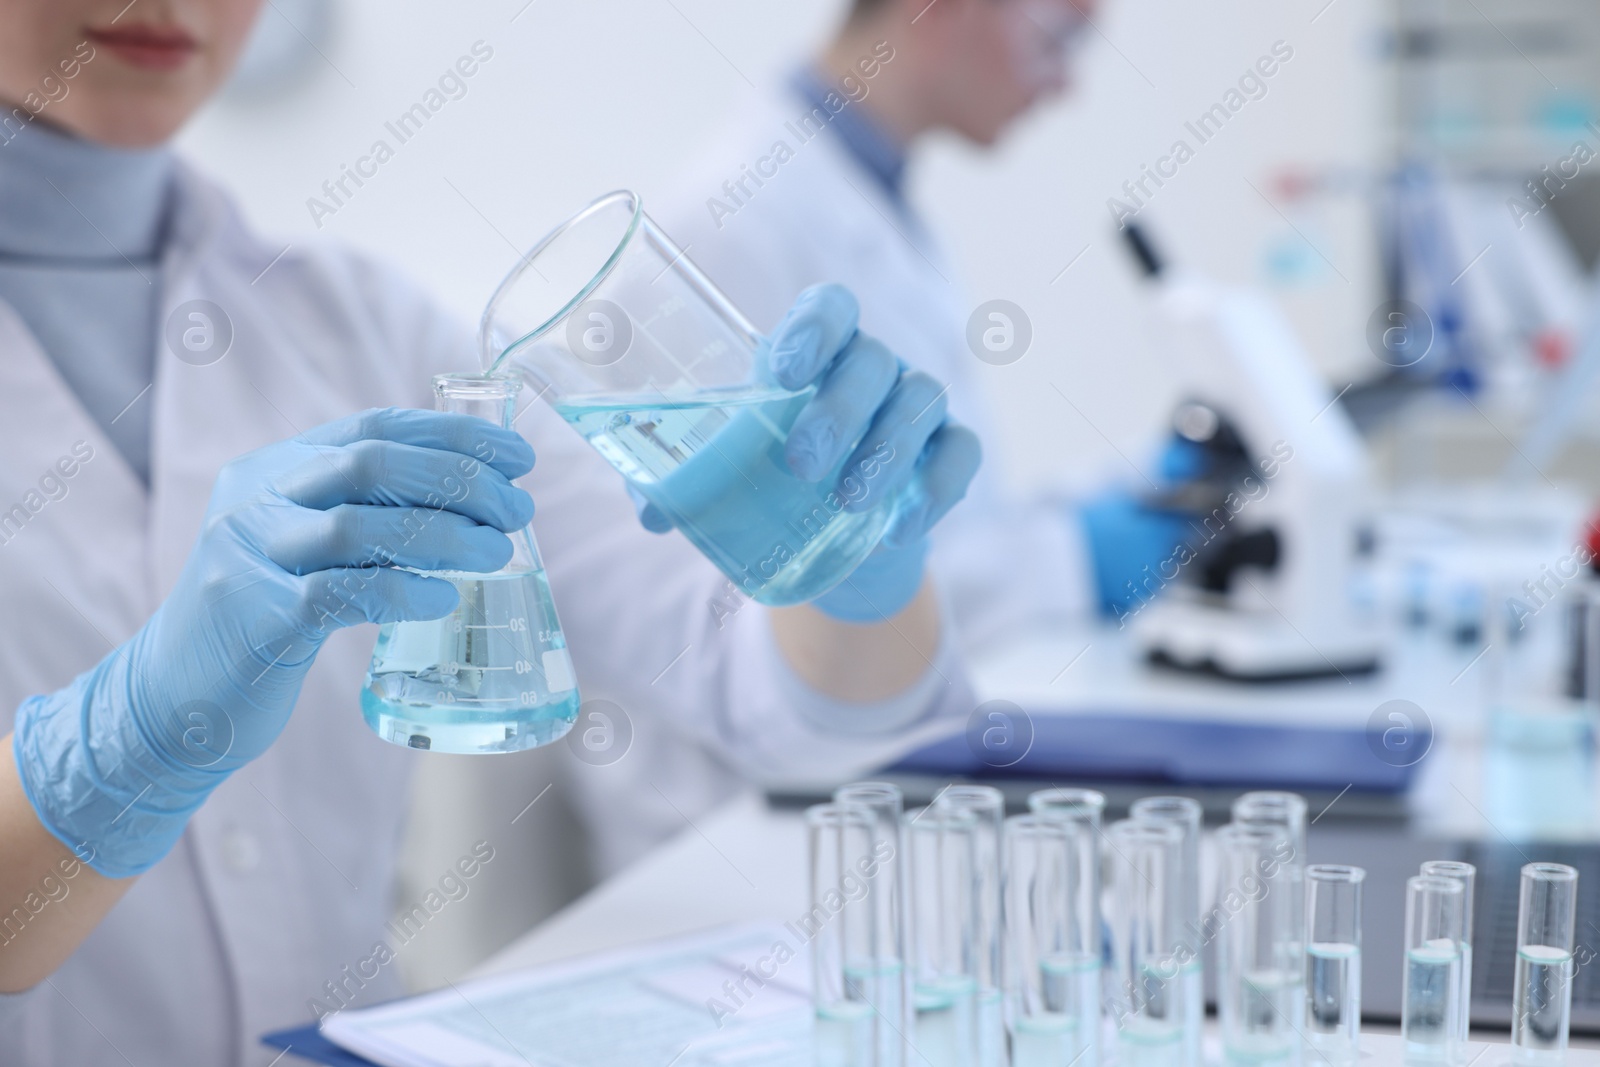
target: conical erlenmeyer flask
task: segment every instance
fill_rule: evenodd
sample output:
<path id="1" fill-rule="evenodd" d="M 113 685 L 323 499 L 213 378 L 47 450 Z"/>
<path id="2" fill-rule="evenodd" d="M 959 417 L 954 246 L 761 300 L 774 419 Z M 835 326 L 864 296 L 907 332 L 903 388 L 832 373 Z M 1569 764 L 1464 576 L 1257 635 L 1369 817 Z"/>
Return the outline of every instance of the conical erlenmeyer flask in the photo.
<path id="1" fill-rule="evenodd" d="M 385 740 L 415 748 L 454 753 L 512 752 L 549 743 L 565 736 L 578 714 L 580 700 L 571 662 L 531 527 L 513 533 L 514 558 L 495 573 L 428 572 L 453 583 L 461 596 L 455 611 L 445 619 L 382 625 L 361 701 L 366 722 Z M 477 375 L 441 375 L 434 379 L 437 409 L 480 416 L 510 428 L 520 381 Z"/>

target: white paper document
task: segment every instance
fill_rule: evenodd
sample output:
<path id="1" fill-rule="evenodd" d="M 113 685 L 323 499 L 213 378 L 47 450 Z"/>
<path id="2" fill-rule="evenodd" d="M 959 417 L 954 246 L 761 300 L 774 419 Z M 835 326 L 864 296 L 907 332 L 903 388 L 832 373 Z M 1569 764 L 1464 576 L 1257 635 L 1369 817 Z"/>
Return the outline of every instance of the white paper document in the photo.
<path id="1" fill-rule="evenodd" d="M 435 993 L 366 1010 L 341 1012 L 322 1021 L 322 1035 L 342 1047 L 388 1067 L 752 1067 L 811 1067 L 810 965 L 803 945 L 791 930 L 773 923 L 725 928 L 558 965 L 464 983 Z"/>

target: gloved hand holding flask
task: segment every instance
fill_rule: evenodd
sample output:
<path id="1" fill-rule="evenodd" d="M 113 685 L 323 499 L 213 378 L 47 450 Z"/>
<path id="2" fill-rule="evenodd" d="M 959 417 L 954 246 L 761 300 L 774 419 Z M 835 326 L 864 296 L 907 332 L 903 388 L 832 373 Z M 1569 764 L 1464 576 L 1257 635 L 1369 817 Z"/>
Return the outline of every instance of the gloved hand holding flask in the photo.
<path id="1" fill-rule="evenodd" d="M 285 727 L 315 655 L 333 630 L 360 623 L 431 619 L 450 614 L 458 596 L 449 582 L 399 569 L 494 571 L 512 558 L 510 533 L 529 523 L 533 501 L 511 481 L 532 469 L 533 451 L 519 435 L 466 415 L 383 409 L 353 416 L 246 455 L 222 469 L 201 532 L 173 591 L 138 633 L 63 690 L 26 700 L 17 713 L 13 744 L 24 792 L 46 829 L 102 874 L 116 879 L 142 873 L 168 852 L 191 815 L 227 776 L 266 750 Z"/>

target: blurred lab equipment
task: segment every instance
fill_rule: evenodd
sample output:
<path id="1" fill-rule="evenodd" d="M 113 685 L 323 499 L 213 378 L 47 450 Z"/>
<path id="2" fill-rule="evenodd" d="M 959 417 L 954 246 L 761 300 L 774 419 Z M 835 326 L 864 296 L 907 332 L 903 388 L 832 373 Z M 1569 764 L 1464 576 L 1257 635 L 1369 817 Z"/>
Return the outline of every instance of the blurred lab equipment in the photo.
<path id="1" fill-rule="evenodd" d="M 1460 1056 L 1460 1015 L 1468 1009 L 1461 999 L 1462 946 L 1465 933 L 1465 893 L 1461 881 L 1418 875 L 1407 882 L 1402 1031 L 1408 1058 L 1425 1063 L 1453 1064 Z"/>
<path id="2" fill-rule="evenodd" d="M 496 753 L 517 751 L 554 742 L 567 734 L 578 715 L 580 700 L 574 670 L 531 525 L 511 535 L 514 555 L 495 573 L 427 572 L 451 582 L 459 595 L 455 609 L 443 619 L 389 623 L 382 625 L 360 701 L 365 720 L 381 738 L 413 748 L 451 753 Z M 520 381 L 475 375 L 439 375 L 433 381 L 437 410 L 476 415 L 512 432 Z"/>
<path id="3" fill-rule="evenodd" d="M 832 469 L 809 481 L 792 471 L 785 447 L 791 429 L 816 392 L 814 383 L 786 389 L 764 338 L 646 214 L 637 194 L 617 191 L 594 202 L 537 244 L 502 283 L 485 310 L 480 330 L 481 358 L 497 372 L 521 374 L 641 495 L 748 596 L 767 605 L 788 605 L 812 600 L 836 586 L 871 554 L 895 519 L 904 491 L 878 493 L 890 456 L 854 457 L 852 440 Z"/>
<path id="4" fill-rule="evenodd" d="M 1517 958 L 1512 1023 L 1513 1061 L 1521 1067 L 1547 1067 L 1564 1062 L 1569 1036 L 1576 931 L 1577 871 L 1563 864 L 1531 863 L 1522 868 L 1518 915 Z"/>
<path id="5" fill-rule="evenodd" d="M 1333 1065 L 1353 1064 L 1358 1058 L 1361 1012 L 1361 901 L 1365 870 L 1347 865 L 1310 865 L 1306 870 L 1306 1011 L 1308 1048 Z"/>
<path id="6" fill-rule="evenodd" d="M 1261 680 L 1359 674 L 1375 670 L 1380 660 L 1378 639 L 1360 621 L 1350 592 L 1366 503 L 1367 475 L 1365 450 L 1352 422 L 1320 380 L 1283 314 L 1262 294 L 1216 286 L 1198 278 L 1173 275 L 1139 225 L 1129 223 L 1122 231 L 1142 271 L 1155 288 L 1168 342 L 1181 357 L 1200 406 L 1186 405 L 1191 432 L 1216 452 L 1235 450 L 1245 457 L 1196 510 L 1201 516 L 1194 536 L 1160 567 L 1157 587 L 1175 586 L 1141 607 L 1132 620 L 1133 631 L 1151 660 L 1187 670 L 1204 670 L 1235 678 Z"/>

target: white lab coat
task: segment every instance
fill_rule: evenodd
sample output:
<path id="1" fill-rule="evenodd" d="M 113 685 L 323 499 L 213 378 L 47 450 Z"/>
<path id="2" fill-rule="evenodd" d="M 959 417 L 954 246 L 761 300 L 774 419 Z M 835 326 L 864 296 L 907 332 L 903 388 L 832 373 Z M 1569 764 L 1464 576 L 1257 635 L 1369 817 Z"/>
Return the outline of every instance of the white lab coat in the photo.
<path id="1" fill-rule="evenodd" d="M 982 365 L 966 344 L 967 319 L 976 307 L 926 228 L 896 207 L 830 128 L 803 141 L 800 120 L 811 108 L 792 92 L 777 92 L 753 102 L 710 150 L 693 153 L 694 165 L 658 200 L 646 200 L 646 209 L 761 330 L 774 328 L 799 292 L 811 284 L 838 282 L 855 292 L 862 308 L 862 328 L 882 340 L 901 358 L 948 384 L 951 414 L 975 429 L 987 443 L 990 421 L 976 376 Z M 993 449 L 964 501 L 932 534 L 934 574 L 949 597 L 964 652 L 980 651 L 1046 622 L 1080 619 L 1091 609 L 1088 557 L 1070 503 L 1057 499 L 1019 499 L 1002 491 Z M 723 187 L 742 180 L 749 195 Z M 1036 345 L 1026 358 L 1049 359 Z"/>
<path id="2" fill-rule="evenodd" d="M 350 256 L 280 246 L 249 235 L 223 195 L 187 170 L 181 176 L 172 247 L 160 279 L 164 309 L 199 298 L 220 305 L 234 326 L 232 348 L 219 362 L 201 368 L 181 361 L 158 339 L 153 404 L 152 483 L 148 493 L 79 404 L 13 309 L 0 303 L 0 512 L 20 502 L 30 516 L 0 547 L 0 735 L 25 696 L 62 686 L 136 631 L 171 587 L 194 541 L 218 468 L 236 455 L 371 405 L 431 406 L 430 374 L 475 365 L 470 336 L 399 279 Z M 112 1064 L 265 1064 L 274 1056 L 256 1043 L 263 1032 L 309 1019 L 308 1002 L 370 955 L 387 919 L 410 768 L 428 756 L 380 741 L 361 721 L 358 697 L 375 630 L 363 627 L 334 634 L 310 671 L 296 712 L 276 746 L 223 784 L 196 815 L 175 851 L 146 873 L 50 981 L 23 995 L 0 998 L 0 1063 L 10 1067 Z M 717 627 L 707 603 L 721 593 L 722 577 L 679 537 L 644 534 L 614 473 L 543 405 L 535 405 L 518 424 L 540 455 L 528 485 L 539 505 L 535 523 L 585 696 L 611 698 L 654 733 L 679 734 L 718 762 L 759 774 L 849 770 L 881 757 L 891 741 L 842 737 L 808 725 L 832 708 L 785 673 L 760 609 L 747 608 Z M 53 501 L 38 493 L 39 482 L 80 441 L 93 451 Z M 703 808 L 672 765 L 652 772 L 660 793 L 692 818 Z M 606 804 L 621 777 L 582 767 L 594 804 Z M 392 964 L 359 991 L 366 1001 L 399 991 Z M 954 664 L 945 662 L 953 707 L 970 707 Z M 462 854 L 477 837 L 497 840 L 492 826 L 463 831 Z"/>

